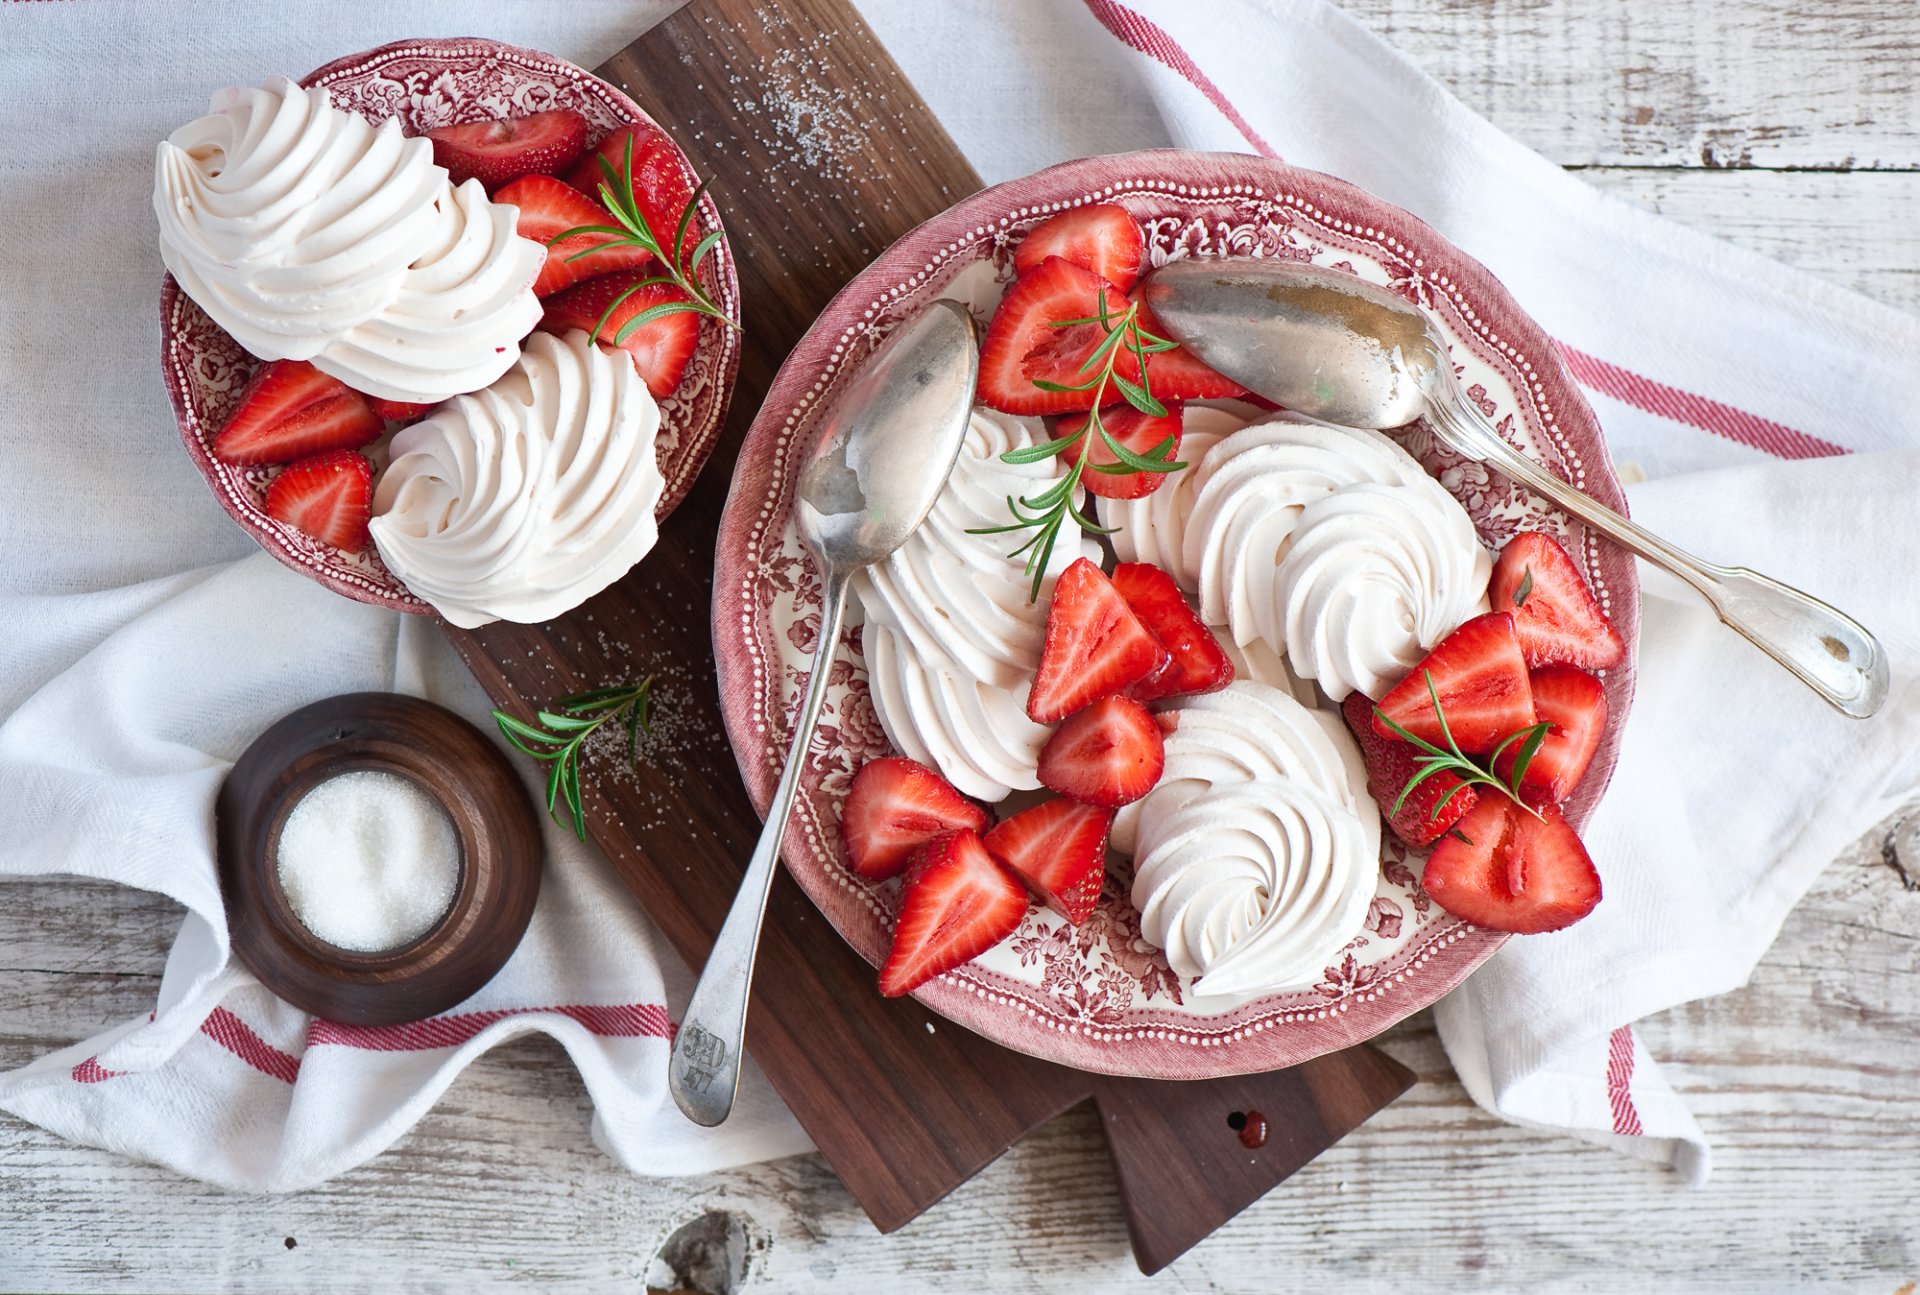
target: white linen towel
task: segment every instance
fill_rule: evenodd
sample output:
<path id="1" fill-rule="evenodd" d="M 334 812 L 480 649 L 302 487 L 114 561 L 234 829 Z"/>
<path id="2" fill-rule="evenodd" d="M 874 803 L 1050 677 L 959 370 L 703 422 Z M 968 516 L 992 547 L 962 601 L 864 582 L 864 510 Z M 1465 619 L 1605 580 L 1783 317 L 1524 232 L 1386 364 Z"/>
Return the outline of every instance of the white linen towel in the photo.
<path id="1" fill-rule="evenodd" d="M 954 0 L 860 0 L 861 11 L 989 182 L 1088 153 L 1170 144 L 1271 153 L 1345 177 L 1415 212 L 1491 267 L 1565 348 L 1622 460 L 1650 479 L 1630 491 L 1635 515 L 1709 558 L 1744 562 L 1835 601 L 1878 632 L 1895 657 L 1895 696 L 1872 723 L 1844 721 L 1725 630 L 1689 594 L 1648 572 L 1638 697 L 1614 785 L 1587 835 L 1608 891 L 1596 915 L 1565 934 L 1516 940 L 1439 1008 L 1443 1041 L 1474 1098 L 1506 1118 L 1592 1137 L 1704 1177 L 1705 1138 L 1630 1031 L 1645 1014 L 1741 983 L 1817 869 L 1915 786 L 1920 702 L 1907 668 L 1920 641 L 1920 611 L 1903 597 L 1920 548 L 1910 517 L 1920 453 L 1908 416 L 1920 394 L 1920 321 L 1605 198 L 1494 130 L 1339 10 L 1316 0 Z M 380 1036 L 318 1029 L 229 966 L 212 876 L 209 803 L 225 765 L 266 722 L 301 702 L 351 688 L 394 687 L 443 700 L 484 721 L 484 704 L 430 627 L 354 606 L 254 555 L 177 449 L 163 393 L 145 359 L 158 351 L 149 287 L 158 274 L 144 179 L 153 140 L 199 110 L 208 92 L 403 36 L 473 32 L 544 47 L 590 65 L 638 33 L 663 6 L 635 0 L 359 8 L 317 2 L 167 8 L 97 0 L 84 5 L 0 4 L 0 164 L 15 181 L 0 197 L 0 390 L 0 519 L 0 693 L 0 874 L 79 873 L 161 890 L 189 907 L 153 1015 L 0 1078 L 0 1105 L 64 1134 L 236 1186 L 297 1187 L 359 1162 L 400 1136 L 474 1054 L 512 1032 L 544 1028 L 565 1042 L 594 1096 L 600 1141 L 637 1172 L 686 1172 L 800 1149 L 805 1139 L 762 1087 L 719 1136 L 692 1131 L 664 1099 L 664 1021 L 686 992 L 686 974 L 592 854 L 557 832 L 535 929 L 500 979 L 434 1029 Z M 112 68 L 77 112 L 72 88 L 88 67 Z"/>

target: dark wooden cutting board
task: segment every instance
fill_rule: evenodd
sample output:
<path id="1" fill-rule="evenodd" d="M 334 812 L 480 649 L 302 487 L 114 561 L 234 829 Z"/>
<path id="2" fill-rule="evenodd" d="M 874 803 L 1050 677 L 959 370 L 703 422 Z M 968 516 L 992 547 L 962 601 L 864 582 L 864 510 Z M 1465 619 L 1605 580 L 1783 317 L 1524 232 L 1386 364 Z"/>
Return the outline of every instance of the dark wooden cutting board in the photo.
<path id="1" fill-rule="evenodd" d="M 746 342 L 729 420 L 710 464 L 643 564 L 606 594 L 547 626 L 498 625 L 448 636 L 497 704 L 523 716 L 570 691 L 657 673 L 659 728 L 671 733 L 637 775 L 586 779 L 590 834 L 690 966 L 701 965 L 724 918 L 760 826 L 722 732 L 708 627 L 715 538 L 736 454 L 779 364 L 833 294 L 895 238 L 979 188 L 982 182 L 846 0 L 696 0 L 598 69 L 672 130 L 722 207 L 741 282 Z M 1360 1046 L 1284 1071 L 1201 1083 L 1129 1080 L 1080 1073 L 1011 1052 L 934 1016 L 914 1001 L 880 998 L 872 969 L 843 942 L 784 873 L 772 893 L 754 993 L 747 1046 L 841 1178 L 883 1232 L 906 1224 L 1043 1122 L 1091 1096 L 1101 1109 L 1140 1267 L 1154 1273 L 1407 1089 L 1413 1074 L 1377 1050 Z M 1271 1135 L 1258 1151 L 1244 1147 L 1227 1117 L 1252 1109 L 1265 1115 Z"/>

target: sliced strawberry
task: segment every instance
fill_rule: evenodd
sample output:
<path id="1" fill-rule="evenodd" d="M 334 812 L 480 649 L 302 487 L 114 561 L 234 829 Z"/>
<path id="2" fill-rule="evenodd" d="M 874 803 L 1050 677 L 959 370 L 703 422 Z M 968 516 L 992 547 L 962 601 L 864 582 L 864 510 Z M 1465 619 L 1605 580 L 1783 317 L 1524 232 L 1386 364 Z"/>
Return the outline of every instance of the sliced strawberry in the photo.
<path id="1" fill-rule="evenodd" d="M 1163 732 L 1142 705 L 1124 696 L 1108 696 L 1071 715 L 1051 736 L 1039 754 L 1036 773 L 1043 786 L 1084 803 L 1116 808 L 1142 798 L 1160 779 L 1164 766 Z"/>
<path id="2" fill-rule="evenodd" d="M 612 304 L 647 276 L 640 274 L 628 273 L 597 277 L 549 300 L 539 327 L 545 331 L 562 334 L 574 328 L 592 332 L 605 315 L 607 322 L 595 339 L 611 346 L 626 322 L 655 305 L 688 301 L 686 294 L 669 284 L 651 284 L 639 287 L 616 306 Z M 629 353 L 652 394 L 662 398 L 677 388 L 698 345 L 701 316 L 688 310 L 663 315 L 640 326 L 616 344 Z"/>
<path id="3" fill-rule="evenodd" d="M 1057 581 L 1049 610 L 1044 646 L 1028 702 L 1028 715 L 1036 722 L 1050 725 L 1098 699 L 1120 693 L 1165 666 L 1170 656 L 1135 615 L 1099 568 L 1083 557 L 1070 565 Z"/>
<path id="4" fill-rule="evenodd" d="M 611 132 L 569 173 L 568 182 L 597 203 L 602 201 L 600 190 L 605 183 L 619 196 L 626 181 L 627 143 L 632 140 L 632 190 L 635 202 L 661 247 L 667 247 L 698 185 L 678 149 L 659 128 L 649 123 L 636 123 Z M 701 237 L 696 223 L 690 224 L 679 254 L 683 263 Z M 612 169 L 615 177 L 610 181 L 599 160 L 604 159 Z"/>
<path id="5" fill-rule="evenodd" d="M 533 286 L 536 295 L 545 298 L 590 277 L 638 269 L 653 262 L 653 256 L 643 248 L 607 234 L 578 234 L 556 244 L 552 240 L 572 229 L 585 227 L 616 228 L 616 222 L 608 211 L 567 184 L 550 176 L 528 175 L 503 187 L 494 196 L 494 201 L 518 208 L 516 233 L 547 248 L 547 257 Z"/>
<path id="6" fill-rule="evenodd" d="M 882 757 L 866 762 L 855 776 L 841 810 L 840 831 L 851 867 L 863 876 L 881 881 L 905 870 L 914 851 L 939 834 L 965 828 L 984 832 L 993 821 L 987 811 L 964 797 L 933 770 L 905 757 Z"/>
<path id="7" fill-rule="evenodd" d="M 1083 924 L 1094 910 L 1104 884 L 1106 848 L 1113 817 L 1112 811 L 1060 796 L 1023 811 L 997 824 L 983 839 L 988 852 L 1023 881 L 1035 897 L 1075 925 Z"/>
<path id="8" fill-rule="evenodd" d="M 1170 402 L 1165 417 L 1149 415 L 1126 403 L 1101 410 L 1102 429 L 1129 452 L 1144 456 L 1172 440 L 1164 458 L 1176 462 L 1182 430 L 1183 406 L 1178 402 Z M 1171 478 L 1168 473 L 1127 470 L 1122 474 L 1100 472 L 1098 468 L 1119 464 L 1119 460 L 1097 432 L 1091 438 L 1056 452 L 1063 464 L 1075 462 L 1084 451 L 1090 458 L 1080 482 L 1092 493 L 1103 498 L 1130 499 L 1145 497 Z M 1062 418 L 1056 431 L 1060 438 L 1080 431 L 1092 415 L 1076 414 Z"/>
<path id="9" fill-rule="evenodd" d="M 1427 861 L 1422 883 L 1425 890 L 1445 911 L 1484 928 L 1517 933 L 1538 933 L 1562 929 L 1588 914 L 1601 899 L 1601 881 L 1581 840 L 1555 807 L 1545 808 L 1538 819 L 1501 795 L 1488 795 L 1440 841 Z"/>
<path id="10" fill-rule="evenodd" d="M 1512 612 L 1527 665 L 1567 664 L 1593 671 L 1618 665 L 1625 655 L 1625 643 L 1605 618 L 1571 558 L 1556 541 L 1542 533 L 1526 532 L 1517 535 L 1502 551 L 1494 567 L 1489 592 L 1494 611 Z"/>
<path id="11" fill-rule="evenodd" d="M 477 179 L 490 191 L 529 174 L 557 175 L 579 157 L 586 147 L 588 123 L 582 115 L 569 109 L 554 109 L 519 117 L 448 126 L 425 132 L 425 137 L 433 141 L 434 162 L 448 170 L 451 182 L 457 185 L 469 178 Z"/>
<path id="12" fill-rule="evenodd" d="M 1369 790 L 1394 833 L 1409 846 L 1423 849 L 1450 829 L 1475 806 L 1479 798 L 1476 790 L 1450 773 L 1437 773 L 1422 780 L 1396 812 L 1394 803 L 1420 770 L 1418 749 L 1401 740 L 1381 737 L 1373 727 L 1373 701 L 1357 691 L 1348 695 L 1341 710 L 1361 749 L 1367 769 Z"/>
<path id="13" fill-rule="evenodd" d="M 1608 708 L 1603 685 L 1597 677 L 1569 666 L 1549 666 L 1530 671 L 1530 683 L 1537 719 L 1553 725 L 1522 774 L 1521 795 L 1532 805 L 1557 804 L 1566 800 L 1581 781 L 1598 747 L 1606 725 Z M 1508 777 L 1518 753 L 1518 744 L 1503 753 L 1495 768 L 1502 777 Z"/>
<path id="14" fill-rule="evenodd" d="M 891 951 L 878 979 L 882 994 L 893 998 L 910 992 L 932 978 L 964 964 L 1006 938 L 1018 927 L 1029 906 L 1027 892 L 1017 879 L 993 860 L 976 831 L 964 829 L 936 837 L 921 848 L 907 871 Z"/>
<path id="15" fill-rule="evenodd" d="M 1237 398 L 1246 395 L 1244 388 L 1203 364 L 1192 352 L 1182 346 L 1171 350 L 1149 353 L 1146 366 L 1151 394 L 1159 401 Z M 1144 302 L 1142 291 L 1136 287 L 1130 298 L 1138 306 L 1137 323 L 1142 332 L 1172 340 Z M 1139 360 L 1131 351 L 1123 349 L 1115 365 L 1118 375 L 1136 383 L 1141 382 Z"/>
<path id="16" fill-rule="evenodd" d="M 357 449 L 380 437 L 385 425 L 360 394 L 305 361 L 279 360 L 262 365 L 242 391 L 239 403 L 212 445 L 213 454 L 224 461 L 242 464 L 284 463 L 333 449 Z"/>
<path id="17" fill-rule="evenodd" d="M 1204 625 L 1171 576 L 1150 563 L 1120 563 L 1110 578 L 1116 591 L 1170 656 L 1168 667 L 1131 687 L 1126 695 L 1144 703 L 1168 697 L 1209 693 L 1225 688 L 1235 677 L 1234 667 L 1212 632 Z"/>
<path id="18" fill-rule="evenodd" d="M 1140 227 L 1126 209 L 1115 204 L 1091 204 L 1053 216 L 1030 231 L 1015 250 L 1015 268 L 1020 275 L 1030 271 L 1048 257 L 1056 256 L 1096 273 L 1125 293 L 1139 278 L 1144 249 Z"/>
<path id="19" fill-rule="evenodd" d="M 1494 612 L 1466 622 L 1443 640 L 1377 703 L 1386 717 L 1422 739 L 1443 747 L 1447 744 L 1428 688 L 1427 675 L 1431 675 L 1448 731 L 1463 752 L 1488 753 L 1510 734 L 1536 722 L 1527 673 L 1511 614 Z M 1374 731 L 1384 738 L 1398 736 L 1378 717 L 1373 718 Z"/>
<path id="20" fill-rule="evenodd" d="M 977 395 L 989 407 L 1014 414 L 1039 414 L 1084 411 L 1092 407 L 1095 392 L 1047 391 L 1033 384 L 1036 378 L 1066 386 L 1087 381 L 1079 367 L 1104 339 L 1105 331 L 1099 323 L 1052 327 L 1058 321 L 1099 317 L 1103 297 L 1109 315 L 1117 319 L 1127 310 L 1126 298 L 1096 273 L 1057 257 L 1049 257 L 1016 280 L 997 307 L 982 343 Z"/>
<path id="21" fill-rule="evenodd" d="M 369 541 L 368 521 L 372 491 L 372 465 L 362 454 L 336 449 L 300 460 L 284 468 L 268 487 L 265 501 L 268 514 L 336 547 L 353 553 L 365 549 Z"/>
<path id="22" fill-rule="evenodd" d="M 366 401 L 370 409 L 384 421 L 410 423 L 419 419 L 434 406 L 430 404 L 397 401 L 377 397 L 367 396 Z"/>

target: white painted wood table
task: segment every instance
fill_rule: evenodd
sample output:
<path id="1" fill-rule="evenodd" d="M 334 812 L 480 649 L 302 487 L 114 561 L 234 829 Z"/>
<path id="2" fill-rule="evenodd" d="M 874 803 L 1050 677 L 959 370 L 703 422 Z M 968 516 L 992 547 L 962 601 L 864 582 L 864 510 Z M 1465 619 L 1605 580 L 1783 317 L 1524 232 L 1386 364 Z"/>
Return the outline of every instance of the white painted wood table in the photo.
<path id="1" fill-rule="evenodd" d="M 709 1211 L 727 1211 L 745 1232 L 750 1288 L 777 1291 L 1550 1289 L 1784 1290 L 1820 1287 L 1911 1295 L 1920 1272 L 1920 876 L 1904 877 L 1881 852 L 1887 824 L 1824 873 L 1746 990 L 1648 1020 L 1640 1029 L 1716 1142 L 1717 1174 L 1705 1191 L 1687 1191 L 1664 1172 L 1576 1142 L 1506 1127 L 1475 1109 L 1452 1075 L 1425 1012 L 1387 1034 L 1382 1044 L 1421 1076 L 1406 1097 L 1150 1283 L 1131 1264 L 1107 1159 L 1088 1111 L 1064 1116 L 903 1232 L 879 1237 L 821 1161 L 810 1155 L 698 1180 L 641 1180 L 622 1173 L 588 1141 L 589 1104 L 558 1046 L 530 1039 L 488 1053 L 398 1147 L 317 1190 L 289 1197 L 233 1196 L 51 1136 L 0 1115 L 0 1290 L 370 1291 L 504 1286 L 574 1292 L 682 1285 L 654 1255 L 669 1232 Z M 1603 188 L 1905 308 L 1920 309 L 1920 5 L 1908 0 L 1349 0 L 1349 6 L 1503 128 Z M 179 912 L 165 901 L 91 884 L 19 884 L 0 889 L 0 1066 L 12 1066 L 149 1009 Z"/>

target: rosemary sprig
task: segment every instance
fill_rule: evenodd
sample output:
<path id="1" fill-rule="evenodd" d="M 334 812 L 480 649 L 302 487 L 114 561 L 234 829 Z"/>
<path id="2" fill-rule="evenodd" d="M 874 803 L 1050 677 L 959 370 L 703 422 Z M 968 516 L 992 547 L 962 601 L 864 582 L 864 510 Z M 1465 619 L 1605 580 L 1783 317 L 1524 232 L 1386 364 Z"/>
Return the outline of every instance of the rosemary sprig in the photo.
<path id="1" fill-rule="evenodd" d="M 638 329 L 659 318 L 678 313 L 694 313 L 713 317 L 727 327 L 739 329 L 698 281 L 698 268 L 725 236 L 717 229 L 703 237 L 682 260 L 680 253 L 698 206 L 710 182 L 704 182 L 695 190 L 680 215 L 669 255 L 639 206 L 633 180 L 633 138 L 626 138 L 622 167 L 617 171 L 604 155 L 597 159 L 604 178 L 598 189 L 602 202 L 618 223 L 618 227 L 594 225 L 573 227 L 548 240 L 548 248 L 581 234 L 604 234 L 610 239 L 567 256 L 568 263 L 614 247 L 637 246 L 652 254 L 666 272 L 637 281 L 609 304 L 590 335 L 597 340 L 616 309 L 631 296 L 650 286 L 671 285 L 687 295 L 687 300 L 661 302 L 643 309 L 605 340 L 617 346 Z"/>
<path id="2" fill-rule="evenodd" d="M 564 823 L 558 811 L 562 801 L 569 810 L 577 837 L 586 840 L 579 770 L 580 752 L 587 738 L 609 720 L 620 719 L 627 732 L 627 761 L 635 762 L 638 736 L 643 731 L 650 734 L 651 675 L 636 685 L 619 685 L 592 690 L 564 698 L 551 709 L 537 712 L 540 728 L 497 709 L 491 712 L 505 739 L 517 749 L 550 765 L 546 801 L 549 813 Z"/>
<path id="3" fill-rule="evenodd" d="M 1430 669 L 1422 672 L 1447 749 L 1418 737 L 1387 716 L 1377 705 L 1373 715 L 1401 738 L 1419 748 L 1424 753 L 1415 760 L 1422 767 L 1401 790 L 1390 812 L 1396 815 L 1419 784 L 1443 772 L 1453 774 L 1461 783 L 1443 795 L 1430 812 L 1430 821 L 1437 821 L 1446 804 L 1467 785 L 1481 785 L 1495 788 L 1527 812 L 1540 819 L 1539 811 L 1526 803 L 1520 793 L 1520 785 L 1529 766 L 1552 726 L 1548 721 L 1521 728 L 1506 736 L 1487 757 L 1484 766 L 1475 763 L 1461 751 L 1450 731 Z M 1493 772 L 1501 756 L 1516 742 L 1520 744 L 1507 780 L 1502 780 Z"/>
<path id="4" fill-rule="evenodd" d="M 1152 395 L 1145 357 L 1174 348 L 1178 343 L 1149 333 L 1138 324 L 1136 303 L 1116 318 L 1108 313 L 1103 293 L 1097 316 L 1050 322 L 1055 329 L 1098 324 L 1106 334 L 1099 345 L 1079 366 L 1076 373 L 1089 375 L 1070 385 L 1034 378 L 1033 385 L 1050 392 L 1093 392 L 1094 400 L 1087 419 L 1077 430 L 1042 444 L 1002 453 L 1002 462 L 1019 465 L 1041 461 L 1080 446 L 1067 474 L 1036 495 L 1006 500 L 1014 520 L 1006 525 L 969 529 L 969 534 L 988 535 L 1030 530 L 1035 534 L 1007 556 L 1028 555 L 1023 571 L 1031 580 L 1029 603 L 1037 601 L 1060 532 L 1069 521 L 1088 534 L 1113 534 L 1074 507 L 1074 496 L 1087 469 L 1107 475 L 1130 475 L 1141 472 L 1166 473 L 1185 468 L 1185 462 L 1171 460 L 1175 440 L 1170 436 L 1142 455 L 1129 450 L 1106 429 L 1100 412 L 1110 386 L 1117 389 L 1130 406 L 1151 417 L 1166 417 L 1168 409 Z M 1116 373 L 1116 363 L 1123 348 L 1135 356 L 1141 381 L 1137 384 Z M 1100 465 L 1089 462 L 1094 444 L 1103 444 L 1117 461 Z"/>

